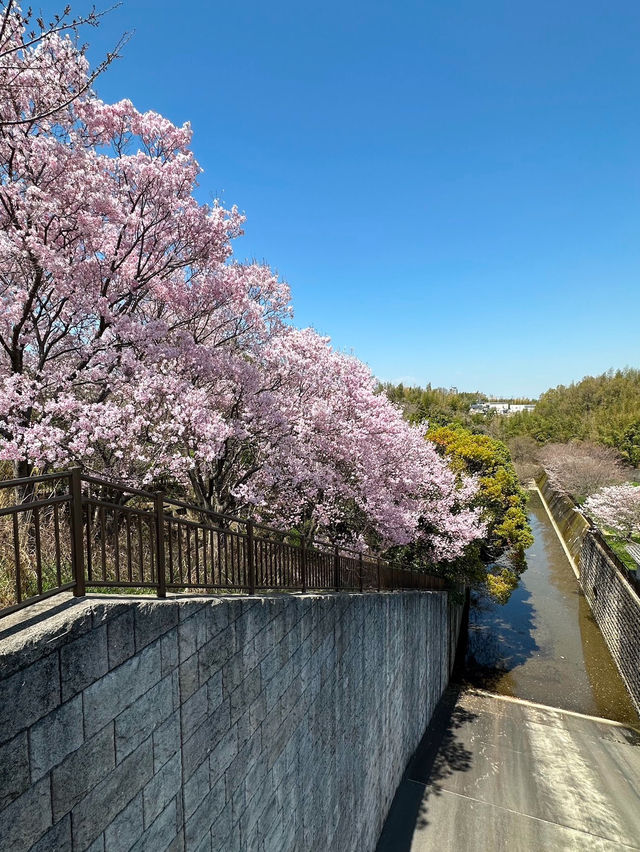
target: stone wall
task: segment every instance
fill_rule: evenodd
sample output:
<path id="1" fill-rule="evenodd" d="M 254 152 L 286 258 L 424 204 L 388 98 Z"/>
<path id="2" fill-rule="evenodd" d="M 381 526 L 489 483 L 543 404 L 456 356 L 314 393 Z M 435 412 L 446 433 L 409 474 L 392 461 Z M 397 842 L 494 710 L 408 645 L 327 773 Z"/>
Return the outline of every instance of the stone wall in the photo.
<path id="1" fill-rule="evenodd" d="M 591 534 L 584 538 L 581 554 L 580 584 L 607 645 L 628 689 L 636 709 L 640 715 L 640 598 L 629 582 L 616 567 L 603 547 Z"/>
<path id="2" fill-rule="evenodd" d="M 616 564 L 607 547 L 591 532 L 589 523 L 576 510 L 575 504 L 568 496 L 556 494 L 544 476 L 538 483 L 548 509 L 554 519 L 578 569 L 580 585 L 608 647 L 626 685 L 636 709 L 640 714 L 640 599 L 637 592 Z"/>
<path id="3" fill-rule="evenodd" d="M 546 473 L 542 473 L 536 482 L 544 500 L 559 531 L 579 574 L 583 543 L 589 532 L 590 524 L 577 510 L 576 504 L 569 496 L 555 491 L 549 482 Z"/>
<path id="4" fill-rule="evenodd" d="M 421 737 L 449 677 L 460 614 L 443 592 L 397 592 L 380 594 L 151 600 L 100 596 L 58 604 L 46 615 L 9 629 L 0 621 L 0 850 L 88 850 L 92 852 L 252 850 L 282 852 L 289 850 L 373 850 L 404 768 Z"/>

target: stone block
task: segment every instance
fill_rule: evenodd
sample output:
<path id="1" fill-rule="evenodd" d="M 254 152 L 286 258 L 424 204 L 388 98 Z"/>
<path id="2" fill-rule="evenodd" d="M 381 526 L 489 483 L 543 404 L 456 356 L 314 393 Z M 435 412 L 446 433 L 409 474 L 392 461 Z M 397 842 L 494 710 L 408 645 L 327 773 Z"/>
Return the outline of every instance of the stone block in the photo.
<path id="1" fill-rule="evenodd" d="M 105 842 L 104 834 L 100 834 L 83 852 L 107 852 Z"/>
<path id="2" fill-rule="evenodd" d="M 200 683 L 204 683 L 223 667 L 234 654 L 233 637 L 230 633 L 232 626 L 205 644 L 198 652 L 199 679 Z"/>
<path id="3" fill-rule="evenodd" d="M 83 719 L 82 696 L 78 695 L 59 707 L 36 723 L 29 732 L 30 746 L 30 761 L 32 778 L 36 780 L 43 776 L 54 766 L 58 764 L 71 753 L 80 747 L 83 742 Z"/>
<path id="4" fill-rule="evenodd" d="M 100 729 L 123 711 L 161 679 L 160 643 L 154 643 L 87 688 L 84 694 L 85 735 L 89 736 Z"/>
<path id="5" fill-rule="evenodd" d="M 179 621 L 183 621 L 189 619 L 197 612 L 205 609 L 208 604 L 208 599 L 197 594 L 190 598 L 184 598 L 179 601 L 178 606 L 178 613 Z"/>
<path id="6" fill-rule="evenodd" d="M 246 788 L 243 782 L 235 790 L 231 790 L 231 780 L 225 776 L 227 803 L 226 807 L 231 807 L 232 819 L 234 823 L 240 823 L 246 808 Z"/>
<path id="7" fill-rule="evenodd" d="M 223 688 L 225 697 L 231 694 L 241 683 L 247 673 L 244 666 L 242 651 L 237 651 L 222 668 Z"/>
<path id="8" fill-rule="evenodd" d="M 241 652 L 248 643 L 252 641 L 254 635 L 254 631 L 252 621 L 252 606 L 249 610 L 245 611 L 236 619 L 234 624 L 235 640 L 235 646 L 236 652 Z"/>
<path id="9" fill-rule="evenodd" d="M 168 761 L 162 767 L 152 778 L 145 787 L 143 791 L 144 809 L 144 825 L 147 829 L 161 812 L 178 793 L 182 783 L 181 754 L 178 752 Z"/>
<path id="10" fill-rule="evenodd" d="M 267 710 L 266 709 L 266 695 L 264 689 L 250 705 L 249 710 L 250 726 L 252 731 L 256 731 L 265 718 Z"/>
<path id="11" fill-rule="evenodd" d="M 10 802 L 17 798 L 26 791 L 30 784 L 27 732 L 23 732 L 0 747 L 0 810 L 7 806 Z"/>
<path id="12" fill-rule="evenodd" d="M 202 761 L 202 763 L 185 783 L 183 793 L 184 811 L 185 819 L 189 819 L 196 810 L 207 794 L 210 788 L 210 765 L 208 760 Z"/>
<path id="13" fill-rule="evenodd" d="M 208 689 L 206 683 L 196 691 L 196 692 L 183 702 L 180 709 L 181 715 L 182 736 L 184 740 L 188 739 L 208 714 Z"/>
<path id="14" fill-rule="evenodd" d="M 181 823 L 178 832 L 179 832 L 169 844 L 164 852 L 186 852 L 184 842 L 184 836 L 183 829 Z M 179 817 L 176 818 L 179 820 Z"/>
<path id="15" fill-rule="evenodd" d="M 265 686 L 277 673 L 281 666 L 280 659 L 280 655 L 276 646 L 261 660 L 260 667 L 262 679 Z"/>
<path id="16" fill-rule="evenodd" d="M 153 823 L 131 849 L 131 852 L 160 852 L 160 850 L 181 849 L 181 840 L 176 844 L 177 803 L 174 798 L 164 809 Z"/>
<path id="17" fill-rule="evenodd" d="M 218 671 L 206 681 L 207 690 L 208 712 L 212 713 L 222 704 L 224 697 L 223 690 L 222 671 Z"/>
<path id="18" fill-rule="evenodd" d="M 179 750 L 181 745 L 180 724 L 180 711 L 176 710 L 171 715 L 162 725 L 155 730 L 153 734 L 154 772 L 158 772 L 159 768 L 165 763 Z"/>
<path id="19" fill-rule="evenodd" d="M 264 844 L 264 849 L 275 850 L 281 850 L 282 846 L 276 844 L 281 843 L 284 825 L 284 813 L 278 806 L 276 795 L 273 793 L 267 805 L 263 811 L 257 822 L 258 834 Z"/>
<path id="20" fill-rule="evenodd" d="M 233 826 L 231 816 L 231 809 L 227 806 L 223 810 L 211 828 L 210 836 L 211 840 L 211 848 L 212 852 L 233 852 L 240 848 L 241 833 L 239 825 Z"/>
<path id="21" fill-rule="evenodd" d="M 225 777 L 230 792 L 234 793 L 237 788 L 243 783 L 249 774 L 255 772 L 257 766 L 261 755 L 262 747 L 261 737 L 257 736 L 247 741 L 243 748 L 239 750 L 230 763 L 225 773 Z M 257 780 L 253 779 L 252 783 L 258 784 Z"/>
<path id="22" fill-rule="evenodd" d="M 103 676 L 109 669 L 107 646 L 107 627 L 104 625 L 87 633 L 60 649 L 62 689 L 62 700 L 66 701 Z"/>
<path id="23" fill-rule="evenodd" d="M 186 845 L 187 849 L 195 848 L 210 831 L 212 826 L 226 805 L 226 795 L 224 778 L 220 778 L 211 788 L 204 799 L 196 810 L 186 822 Z"/>
<path id="24" fill-rule="evenodd" d="M 179 678 L 180 698 L 181 703 L 186 702 L 198 689 L 200 685 L 198 665 L 198 655 L 195 653 L 180 664 L 178 671 Z"/>
<path id="25" fill-rule="evenodd" d="M 55 823 L 78 802 L 110 772 L 115 765 L 115 754 L 113 725 L 111 724 L 95 735 L 67 757 L 60 765 L 53 768 L 51 782 L 53 802 L 53 819 Z"/>
<path id="26" fill-rule="evenodd" d="M 179 619 L 179 607 L 171 601 L 164 601 L 157 600 L 153 601 L 137 602 L 134 612 L 134 626 L 136 651 L 139 651 L 176 627 Z"/>
<path id="27" fill-rule="evenodd" d="M 218 602 L 214 601 L 209 603 L 205 610 L 206 632 L 208 641 L 210 641 L 228 628 L 229 622 L 229 607 L 223 602 Z"/>
<path id="28" fill-rule="evenodd" d="M 186 781 L 195 770 L 209 755 L 221 739 L 225 731 L 229 729 L 230 725 L 229 701 L 222 704 L 214 713 L 209 715 L 189 739 L 183 745 L 183 773 Z"/>
<path id="29" fill-rule="evenodd" d="M 49 778 L 44 778 L 33 785 L 18 798 L 11 802 L 0 814 L 0 834 L 1 848 L 8 851 L 27 850 L 43 837 L 52 824 L 51 813 L 51 799 Z"/>
<path id="30" fill-rule="evenodd" d="M 236 728 L 233 728 L 225 732 L 209 756 L 210 778 L 213 783 L 224 773 L 231 764 L 238 752 L 238 737 Z"/>
<path id="31" fill-rule="evenodd" d="M 197 610 L 194 614 L 184 620 L 180 621 L 178 630 L 179 658 L 181 663 L 190 657 L 206 644 L 207 640 L 207 616 L 205 607 Z"/>
<path id="32" fill-rule="evenodd" d="M 169 672 L 173 671 L 179 665 L 178 644 L 178 634 L 177 630 L 172 630 L 161 637 L 161 643 L 162 677 L 166 676 Z"/>
<path id="33" fill-rule="evenodd" d="M 194 852 L 211 852 L 212 844 L 210 830 L 197 845 Z"/>
<path id="34" fill-rule="evenodd" d="M 68 813 L 64 818 L 54 825 L 30 848 L 29 852 L 69 852 L 72 848 L 71 821 L 70 816 Z"/>
<path id="35" fill-rule="evenodd" d="M 247 673 L 251 672 L 254 668 L 260 664 L 261 659 L 265 656 L 265 652 L 264 648 L 256 644 L 255 638 L 250 638 L 241 649 L 243 667 Z"/>
<path id="36" fill-rule="evenodd" d="M 115 719 L 115 730 L 116 762 L 118 763 L 138 746 L 142 740 L 153 733 L 173 712 L 173 690 L 172 679 L 170 675 L 150 688 L 145 694 L 141 696 Z"/>
<path id="37" fill-rule="evenodd" d="M 269 812 L 275 807 L 276 803 L 275 795 L 268 782 L 255 791 L 253 798 L 248 801 L 247 809 L 241 824 L 242 826 L 242 832 L 248 849 L 254 849 L 259 847 L 260 842 L 264 837 L 261 826 L 260 820 L 265 811 Z"/>
<path id="38" fill-rule="evenodd" d="M 142 835 L 144 830 L 143 819 L 143 807 L 142 792 L 138 794 L 113 820 L 105 829 L 104 834 L 105 850 L 117 850 L 123 852 L 130 849 Z"/>
<path id="39" fill-rule="evenodd" d="M 134 609 L 129 609 L 107 622 L 107 640 L 109 669 L 113 669 L 121 664 L 135 653 Z"/>
<path id="40" fill-rule="evenodd" d="M 254 668 L 244 679 L 235 691 L 230 695 L 231 723 L 233 724 L 248 710 L 250 706 L 262 691 L 262 685 L 260 672 L 260 668 Z"/>
<path id="41" fill-rule="evenodd" d="M 74 837 L 74 848 L 83 849 L 108 827 L 116 816 L 131 802 L 150 779 L 153 771 L 153 760 L 151 739 L 149 738 L 112 771 L 75 806 L 72 812 L 72 821 Z"/>
<path id="42" fill-rule="evenodd" d="M 58 653 L 53 653 L 35 662 L 27 667 L 0 681 L 0 743 L 7 741 L 48 713 L 60 703 L 60 682 Z"/>

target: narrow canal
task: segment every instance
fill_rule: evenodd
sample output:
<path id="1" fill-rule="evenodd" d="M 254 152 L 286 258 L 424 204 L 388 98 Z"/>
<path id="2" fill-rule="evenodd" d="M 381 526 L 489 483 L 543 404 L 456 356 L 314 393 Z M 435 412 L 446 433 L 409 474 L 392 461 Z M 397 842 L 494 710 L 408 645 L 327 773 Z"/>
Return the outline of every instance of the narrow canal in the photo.
<path id="1" fill-rule="evenodd" d="M 529 518 L 535 541 L 527 553 L 528 568 L 508 603 L 502 606 L 483 596 L 473 596 L 470 612 L 465 679 L 470 684 L 501 694 L 617 721 L 640 728 L 640 722 L 621 678 L 581 592 L 571 566 L 538 494 L 533 492 L 529 504 Z"/>

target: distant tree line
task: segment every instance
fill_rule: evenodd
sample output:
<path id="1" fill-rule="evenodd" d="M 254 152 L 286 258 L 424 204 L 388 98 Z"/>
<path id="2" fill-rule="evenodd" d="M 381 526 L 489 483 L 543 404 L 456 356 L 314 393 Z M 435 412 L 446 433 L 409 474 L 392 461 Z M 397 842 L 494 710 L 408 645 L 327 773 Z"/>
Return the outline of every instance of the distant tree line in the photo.
<path id="1" fill-rule="evenodd" d="M 628 368 L 609 372 L 596 377 L 586 377 L 580 381 L 567 386 L 561 385 L 547 391 L 541 396 L 532 412 L 519 412 L 507 418 L 500 418 L 497 424 L 500 438 L 508 440 L 516 436 L 529 436 L 539 444 L 587 441 L 616 449 L 624 461 L 636 467 L 640 465 L 640 370 Z"/>
<path id="2" fill-rule="evenodd" d="M 496 417 L 496 411 L 482 412 L 471 412 L 471 407 L 474 403 L 491 401 L 489 397 L 480 391 L 464 392 L 442 388 L 433 388 L 430 383 L 426 387 L 406 386 L 402 383 L 397 384 L 385 383 L 378 388 L 385 393 L 390 400 L 401 408 L 406 419 L 412 423 L 423 423 L 428 422 L 430 427 L 457 424 L 470 429 L 474 432 L 485 432 L 488 426 Z M 529 403 L 533 401 L 527 398 L 514 398 L 507 400 L 512 403 Z"/>

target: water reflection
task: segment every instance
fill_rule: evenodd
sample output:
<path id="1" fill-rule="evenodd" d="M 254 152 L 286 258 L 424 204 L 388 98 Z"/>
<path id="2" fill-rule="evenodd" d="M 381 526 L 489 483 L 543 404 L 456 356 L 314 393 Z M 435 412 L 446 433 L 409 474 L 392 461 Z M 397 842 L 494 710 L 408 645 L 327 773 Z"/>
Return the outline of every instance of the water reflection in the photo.
<path id="1" fill-rule="evenodd" d="M 624 685 L 578 585 L 573 571 L 538 495 L 533 493 L 529 506 L 529 518 L 534 536 L 534 543 L 527 553 L 527 569 L 518 588 L 504 607 L 496 604 L 485 596 L 475 596 L 470 610 L 466 676 L 472 684 L 503 694 L 615 720 L 638 727 L 640 723 Z"/>

